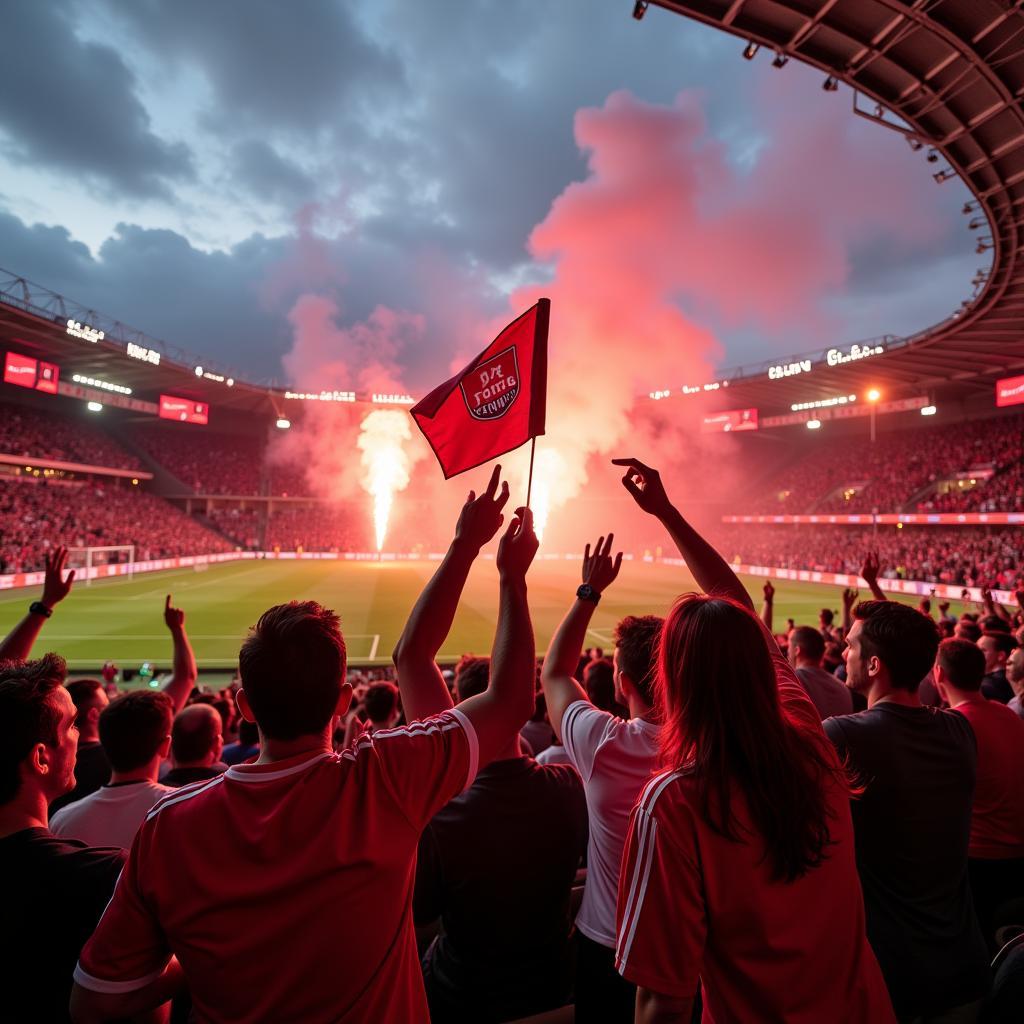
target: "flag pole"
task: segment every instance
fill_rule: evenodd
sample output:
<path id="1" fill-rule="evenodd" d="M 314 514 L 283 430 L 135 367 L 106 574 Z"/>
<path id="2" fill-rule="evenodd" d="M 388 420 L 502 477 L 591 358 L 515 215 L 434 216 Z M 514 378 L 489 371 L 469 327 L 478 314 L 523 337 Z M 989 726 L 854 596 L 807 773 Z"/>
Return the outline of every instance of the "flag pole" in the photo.
<path id="1" fill-rule="evenodd" d="M 532 480 L 536 439 L 536 435 L 534 435 L 531 440 L 531 447 L 528 480 L 528 490 L 526 502 L 526 505 L 529 509 L 530 505 L 532 488 Z"/>

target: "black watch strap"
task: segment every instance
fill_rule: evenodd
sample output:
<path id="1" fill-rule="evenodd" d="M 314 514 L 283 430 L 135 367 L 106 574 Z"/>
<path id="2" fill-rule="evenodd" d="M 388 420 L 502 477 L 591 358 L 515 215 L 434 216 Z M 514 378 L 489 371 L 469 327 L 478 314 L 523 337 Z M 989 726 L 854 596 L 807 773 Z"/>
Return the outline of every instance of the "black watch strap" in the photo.
<path id="1" fill-rule="evenodd" d="M 592 602 L 596 605 L 599 601 L 601 596 L 599 592 L 594 589 L 589 583 L 583 583 L 577 590 L 576 595 L 578 599 Z"/>
<path id="2" fill-rule="evenodd" d="M 30 604 L 29 609 L 30 614 L 36 614 L 41 615 L 47 618 L 51 617 L 52 613 L 52 609 L 48 608 L 46 605 L 39 601 L 35 601 Z"/>

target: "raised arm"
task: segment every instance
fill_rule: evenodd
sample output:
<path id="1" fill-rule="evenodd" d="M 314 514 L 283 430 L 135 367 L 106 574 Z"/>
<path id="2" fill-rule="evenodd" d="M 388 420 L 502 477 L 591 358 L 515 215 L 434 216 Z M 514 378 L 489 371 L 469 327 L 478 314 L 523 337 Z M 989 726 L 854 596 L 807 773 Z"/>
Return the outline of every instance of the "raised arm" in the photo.
<path id="1" fill-rule="evenodd" d="M 859 593 L 858 589 L 849 588 L 845 588 L 842 593 L 843 615 L 843 624 L 844 635 L 848 634 L 853 624 L 853 615 L 852 610 L 858 599 Z"/>
<path id="2" fill-rule="evenodd" d="M 773 628 L 773 615 L 775 588 L 770 580 L 765 582 L 763 589 L 763 600 L 761 614 L 761 620 L 768 631 L 772 634 Z"/>
<path id="3" fill-rule="evenodd" d="M 602 593 L 617 577 L 623 556 L 621 551 L 613 559 L 610 554 L 614 535 L 610 533 L 607 538 L 600 537 L 592 553 L 590 544 L 586 545 L 583 560 L 581 590 L 589 585 L 586 597 L 578 597 L 554 635 L 543 665 L 541 677 L 549 719 L 558 741 L 562 743 L 561 722 L 566 709 L 577 700 L 588 700 L 587 695 L 574 676 L 583 647 L 588 626 Z"/>
<path id="4" fill-rule="evenodd" d="M 185 629 L 185 612 L 171 605 L 172 596 L 168 594 L 165 601 L 164 620 L 172 636 L 173 648 L 173 666 L 171 679 L 162 689 L 173 701 L 175 714 L 183 708 L 196 682 L 198 674 L 195 657 Z"/>
<path id="5" fill-rule="evenodd" d="M 460 515 L 453 541 L 443 560 L 418 599 L 392 655 L 397 671 L 399 688 L 407 721 L 422 719 L 452 707 L 452 699 L 435 659 L 450 630 L 471 567 L 482 547 L 496 534 L 504 519 L 501 511 L 509 498 L 508 482 L 502 483 L 499 491 L 500 466 L 496 464 L 486 490 L 479 497 L 471 490 Z"/>
<path id="6" fill-rule="evenodd" d="M 0 661 L 28 659 L 35 641 L 56 605 L 66 597 L 70 591 L 75 577 L 75 570 L 71 570 L 65 578 L 64 573 L 69 550 L 61 545 L 45 558 L 45 567 L 43 591 L 39 602 L 33 602 L 27 615 L 17 624 L 0 644 Z"/>
<path id="7" fill-rule="evenodd" d="M 526 574 L 539 545 L 533 529 L 532 512 L 526 508 L 518 508 L 499 545 L 497 560 L 499 575 L 499 604 L 497 628 L 492 650 L 488 688 L 481 694 L 468 698 L 459 705 L 459 711 L 467 715 L 475 728 L 479 747 L 479 763 L 481 768 L 502 751 L 532 715 L 534 708 L 535 642 L 527 600 Z"/>
<path id="8" fill-rule="evenodd" d="M 884 601 L 888 599 L 877 582 L 879 573 L 882 569 L 878 552 L 867 552 L 861 571 L 861 576 L 867 584 L 875 600 Z"/>
<path id="9" fill-rule="evenodd" d="M 748 593 L 728 564 L 714 548 L 689 525 L 668 498 L 658 472 L 633 458 L 612 459 L 614 465 L 627 467 L 622 483 L 641 509 L 658 518 L 669 534 L 700 587 L 707 593 L 730 597 L 753 611 L 754 605 Z"/>
<path id="10" fill-rule="evenodd" d="M 985 614 L 997 616 L 1012 625 L 1012 618 L 1009 612 L 1000 604 L 995 601 L 990 588 L 983 587 L 981 591 L 982 605 Z"/>

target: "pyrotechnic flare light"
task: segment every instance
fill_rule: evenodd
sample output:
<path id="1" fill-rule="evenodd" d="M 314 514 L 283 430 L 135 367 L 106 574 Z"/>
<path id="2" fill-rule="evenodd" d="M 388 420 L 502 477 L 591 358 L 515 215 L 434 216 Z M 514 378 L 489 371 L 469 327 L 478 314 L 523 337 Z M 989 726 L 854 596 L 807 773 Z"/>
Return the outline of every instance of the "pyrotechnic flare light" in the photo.
<path id="1" fill-rule="evenodd" d="M 373 499 L 373 514 L 377 552 L 382 550 L 395 493 L 408 486 L 410 459 L 404 446 L 412 438 L 406 413 L 396 410 L 377 410 L 370 413 L 363 419 L 357 444 L 362 453 L 361 460 L 364 470 L 362 484 Z"/>

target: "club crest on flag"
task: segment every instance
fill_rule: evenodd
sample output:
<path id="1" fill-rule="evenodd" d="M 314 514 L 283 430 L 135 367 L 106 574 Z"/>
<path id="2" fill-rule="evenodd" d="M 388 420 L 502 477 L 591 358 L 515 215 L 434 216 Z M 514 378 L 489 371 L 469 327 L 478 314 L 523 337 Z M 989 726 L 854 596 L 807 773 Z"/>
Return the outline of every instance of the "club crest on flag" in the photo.
<path id="1" fill-rule="evenodd" d="M 493 420 L 502 417 L 512 406 L 521 391 L 521 380 L 515 346 L 510 346 L 472 369 L 461 378 L 460 385 L 467 409 L 474 418 L 480 420 Z"/>

